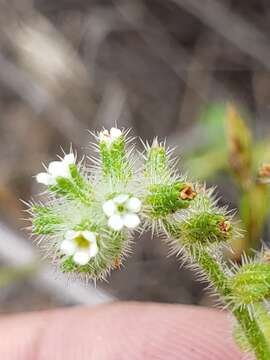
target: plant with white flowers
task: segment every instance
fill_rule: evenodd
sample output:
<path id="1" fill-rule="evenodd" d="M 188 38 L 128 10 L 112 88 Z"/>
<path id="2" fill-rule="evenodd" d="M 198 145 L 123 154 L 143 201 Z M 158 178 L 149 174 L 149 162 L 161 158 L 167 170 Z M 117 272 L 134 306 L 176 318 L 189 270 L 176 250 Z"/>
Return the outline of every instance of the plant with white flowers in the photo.
<path id="1" fill-rule="evenodd" d="M 124 226 L 131 229 L 136 228 L 140 223 L 140 219 L 137 214 L 141 208 L 141 201 L 136 197 L 131 197 L 127 194 L 120 194 L 107 201 L 103 204 L 103 212 L 107 215 L 108 219 L 108 226 L 114 230 L 118 231 L 123 229 Z"/>
<path id="2" fill-rule="evenodd" d="M 122 133 L 120 129 L 116 128 L 112 127 L 114 128 L 109 129 L 111 130 L 109 131 L 106 129 L 100 132 L 99 137 L 100 141 L 103 142 L 107 143 L 109 145 L 111 144 L 120 137 L 122 136 Z"/>
<path id="3" fill-rule="evenodd" d="M 96 233 L 89 231 L 78 231 L 70 230 L 66 232 L 65 237 L 60 246 L 61 250 L 64 254 L 68 256 L 72 256 L 72 260 L 79 265 L 85 265 L 89 262 L 91 258 L 96 256 L 98 252 L 98 248 L 96 238 Z"/>
<path id="4" fill-rule="evenodd" d="M 66 178 L 70 178 L 71 174 L 69 166 L 75 163 L 75 157 L 73 153 L 71 153 L 66 155 L 65 154 L 64 158 L 59 161 L 54 161 L 50 163 L 46 172 L 39 173 L 36 177 L 37 181 L 38 182 L 45 185 L 56 185 L 57 183 L 57 178 L 59 177 Z"/>
<path id="5" fill-rule="evenodd" d="M 268 313 L 268 301 L 270 297 L 270 275 L 269 250 L 264 251 L 254 260 L 245 259 L 243 265 L 230 267 L 223 259 L 222 253 L 224 246 L 229 246 L 230 241 L 241 234 L 230 212 L 218 206 L 212 189 L 208 190 L 203 186 L 188 181 L 178 173 L 175 162 L 171 157 L 171 153 L 156 138 L 151 145 L 146 144 L 143 154 L 134 153 L 131 139 L 127 138 L 127 133 L 116 128 L 94 134 L 97 141 L 95 147 L 99 156 L 88 165 L 83 161 L 77 162 L 76 157 L 72 151 L 59 160 L 51 162 L 45 172 L 38 174 L 36 180 L 47 187 L 49 195 L 46 203 L 32 203 L 28 211 L 31 213 L 32 229 L 42 247 L 63 272 L 80 274 L 92 279 L 105 278 L 113 268 L 119 268 L 125 256 L 131 251 L 134 235 L 148 229 L 163 235 L 174 252 L 181 255 L 206 280 L 211 284 L 216 293 L 237 319 L 237 325 L 234 332 L 237 341 L 244 350 L 251 351 L 261 360 L 270 360 L 270 319 Z"/>

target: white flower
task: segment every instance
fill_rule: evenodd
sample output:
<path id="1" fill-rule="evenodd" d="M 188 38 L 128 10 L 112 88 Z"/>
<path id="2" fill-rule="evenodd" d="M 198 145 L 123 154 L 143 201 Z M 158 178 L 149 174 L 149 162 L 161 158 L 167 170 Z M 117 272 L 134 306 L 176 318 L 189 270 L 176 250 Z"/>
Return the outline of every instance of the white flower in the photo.
<path id="1" fill-rule="evenodd" d="M 111 131 L 105 130 L 101 131 L 99 134 L 99 140 L 108 144 L 109 145 L 111 144 L 121 136 L 122 136 L 122 132 L 120 129 L 112 127 L 110 130 Z"/>
<path id="2" fill-rule="evenodd" d="M 108 226 L 112 228 L 112 229 L 116 231 L 120 231 L 124 226 L 131 229 L 137 227 L 140 223 L 140 219 L 137 214 L 141 208 L 141 202 L 138 198 L 134 197 L 130 197 L 129 195 L 125 194 L 120 194 L 110 200 L 106 201 L 103 205 L 103 212 L 107 215 L 108 219 Z"/>
<path id="3" fill-rule="evenodd" d="M 92 257 L 96 256 L 98 252 L 98 248 L 96 240 L 96 233 L 89 231 L 78 231 L 70 230 L 66 232 L 65 237 L 61 244 L 61 249 L 64 254 L 68 256 L 72 256 L 75 263 L 79 265 L 86 265 Z"/>
<path id="4" fill-rule="evenodd" d="M 57 181 L 56 182 L 57 177 L 68 178 L 72 177 L 71 176 L 69 166 L 70 165 L 75 163 L 75 157 L 73 153 L 71 153 L 64 156 L 63 160 L 58 161 L 54 161 L 49 164 L 47 172 L 43 172 L 38 174 L 36 177 L 37 182 L 48 186 L 49 185 L 56 185 Z"/>

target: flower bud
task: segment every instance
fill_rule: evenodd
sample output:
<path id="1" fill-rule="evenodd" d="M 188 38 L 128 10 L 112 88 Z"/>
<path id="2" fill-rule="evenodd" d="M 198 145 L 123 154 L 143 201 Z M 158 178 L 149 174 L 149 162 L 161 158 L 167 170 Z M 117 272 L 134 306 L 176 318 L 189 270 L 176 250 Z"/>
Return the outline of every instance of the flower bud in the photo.
<path id="1" fill-rule="evenodd" d="M 259 177 L 262 178 L 268 178 L 269 180 L 270 176 L 270 165 L 269 163 L 265 163 L 262 165 L 261 166 L 259 170 Z"/>
<path id="2" fill-rule="evenodd" d="M 124 257 L 129 250 L 130 238 L 135 229 L 139 228 L 142 220 L 141 213 L 142 202 L 140 189 L 135 185 L 136 181 L 131 177 L 132 173 L 128 154 L 125 148 L 127 140 L 121 130 L 113 128 L 109 131 L 105 130 L 100 133 L 98 146 L 100 157 L 91 168 L 86 168 L 82 162 L 76 165 L 76 156 L 72 153 L 65 155 L 63 159 L 50 163 L 46 173 L 42 173 L 37 176 L 37 180 L 48 186 L 49 199 L 44 205 L 32 205 L 29 211 L 32 216 L 33 233 L 38 236 L 39 242 L 49 258 L 59 265 L 62 271 L 82 274 L 86 277 L 94 279 L 103 278 L 114 268 L 119 268 Z"/>
<path id="3" fill-rule="evenodd" d="M 145 201 L 148 206 L 148 213 L 151 217 L 156 218 L 161 218 L 170 214 L 174 214 L 178 210 L 184 209 L 188 207 L 191 201 L 196 197 L 197 193 L 193 189 L 193 185 L 181 182 L 176 182 L 169 185 L 156 184 L 149 187 L 149 196 L 148 194 Z"/>
<path id="4" fill-rule="evenodd" d="M 153 183 L 161 183 L 168 180 L 170 177 L 169 160 L 169 156 L 168 152 L 165 147 L 161 144 L 159 144 L 157 138 L 155 138 L 152 144 L 152 146 L 147 148 L 146 160 L 145 163 L 144 176 L 149 179 Z"/>
<path id="5" fill-rule="evenodd" d="M 112 128 L 110 131 L 106 130 L 102 131 L 99 136 L 99 148 L 101 160 L 102 171 L 104 178 L 109 178 L 115 183 L 118 181 L 127 182 L 131 175 L 131 169 L 129 164 L 128 157 L 125 150 L 126 142 L 125 136 L 123 132 L 116 128 Z"/>
<path id="6" fill-rule="evenodd" d="M 182 238 L 184 243 L 191 245 L 194 244 L 207 244 L 219 242 L 224 242 L 228 240 L 231 236 L 232 231 L 233 227 L 230 221 L 222 214 L 215 213 L 211 212 L 205 212 L 193 213 L 191 212 L 190 216 L 186 217 L 180 227 L 183 235 Z"/>

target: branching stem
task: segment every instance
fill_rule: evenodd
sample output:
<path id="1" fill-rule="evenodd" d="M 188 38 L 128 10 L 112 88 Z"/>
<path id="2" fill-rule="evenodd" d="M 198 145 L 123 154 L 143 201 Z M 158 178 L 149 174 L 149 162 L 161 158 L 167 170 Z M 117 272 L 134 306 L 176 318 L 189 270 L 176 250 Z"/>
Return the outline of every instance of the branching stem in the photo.
<path id="1" fill-rule="evenodd" d="M 237 308 L 237 304 L 230 303 L 228 306 L 238 321 L 250 345 L 258 360 L 270 360 L 270 350 L 268 342 L 256 319 L 251 316 L 247 308 Z M 201 269 L 207 276 L 210 281 L 225 301 L 231 292 L 226 275 L 224 273 L 219 263 L 209 254 L 205 250 L 192 248 L 189 252 L 189 256 L 193 262 L 199 265 Z"/>

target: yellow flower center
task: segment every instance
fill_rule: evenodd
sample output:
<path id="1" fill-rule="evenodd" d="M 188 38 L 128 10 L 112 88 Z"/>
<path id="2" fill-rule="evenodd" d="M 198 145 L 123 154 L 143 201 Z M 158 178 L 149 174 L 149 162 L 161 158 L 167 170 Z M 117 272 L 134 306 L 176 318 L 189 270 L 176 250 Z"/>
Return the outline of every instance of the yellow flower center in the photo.
<path id="1" fill-rule="evenodd" d="M 76 244 L 79 248 L 88 248 L 90 244 L 89 240 L 88 240 L 82 235 L 78 235 L 74 240 Z"/>
<path id="2" fill-rule="evenodd" d="M 125 211 L 125 206 L 123 204 L 119 204 L 117 207 L 117 210 L 121 213 Z"/>

